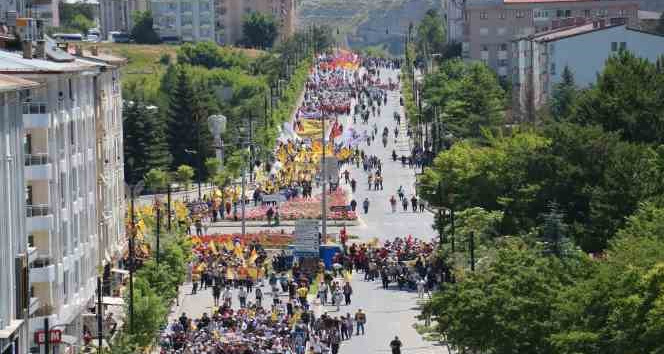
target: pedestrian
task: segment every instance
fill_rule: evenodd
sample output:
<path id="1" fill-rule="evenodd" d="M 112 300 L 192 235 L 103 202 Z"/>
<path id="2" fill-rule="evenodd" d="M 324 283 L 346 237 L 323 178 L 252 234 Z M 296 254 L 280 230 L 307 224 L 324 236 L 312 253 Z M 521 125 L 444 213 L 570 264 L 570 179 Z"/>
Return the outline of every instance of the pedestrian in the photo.
<path id="1" fill-rule="evenodd" d="M 247 293 L 244 287 L 240 287 L 238 294 L 238 298 L 240 303 L 240 307 L 243 308 L 247 307 L 246 306 Z"/>
<path id="2" fill-rule="evenodd" d="M 391 208 L 392 213 L 394 213 L 396 212 L 397 204 L 396 199 L 394 195 L 393 194 L 389 200 L 389 201 Z"/>
<path id="3" fill-rule="evenodd" d="M 330 342 L 331 350 L 332 354 L 338 354 L 341 340 L 337 331 L 333 331 L 330 338 Z"/>
<path id="4" fill-rule="evenodd" d="M 261 291 L 260 287 L 256 287 L 255 292 L 256 304 L 258 307 L 262 307 L 262 296 L 263 298 L 262 289 Z"/>
<path id="5" fill-rule="evenodd" d="M 232 294 L 230 288 L 231 287 L 226 287 L 226 288 L 223 294 L 224 305 L 228 307 L 231 307 L 232 299 Z"/>
<path id="6" fill-rule="evenodd" d="M 274 215 L 274 209 L 272 207 L 268 207 L 270 208 L 266 211 L 266 216 L 268 221 L 268 225 L 269 227 L 272 223 L 272 219 Z"/>
<path id="7" fill-rule="evenodd" d="M 420 199 L 419 204 L 419 208 L 421 213 L 424 212 L 425 205 L 424 204 L 424 200 L 422 199 Z"/>
<path id="8" fill-rule="evenodd" d="M 346 323 L 348 331 L 347 334 L 347 339 L 350 339 L 352 335 L 353 331 L 353 319 L 350 313 L 347 313 L 345 319 L 343 319 Z"/>
<path id="9" fill-rule="evenodd" d="M 357 203 L 355 199 L 352 199 L 350 203 L 351 211 L 355 212 L 356 211 Z"/>
<path id="10" fill-rule="evenodd" d="M 364 214 L 367 214 L 368 212 L 369 207 L 370 203 L 368 199 L 369 198 L 365 198 L 365 201 L 364 199 L 363 204 Z"/>
<path id="11" fill-rule="evenodd" d="M 347 170 L 344 171 L 344 175 L 345 183 L 348 184 L 349 184 L 350 180 L 350 172 Z"/>
<path id="12" fill-rule="evenodd" d="M 365 333 L 366 314 L 360 309 L 359 308 L 355 315 L 356 329 L 356 335 L 360 335 L 360 330 L 362 331 L 362 335 L 366 334 Z"/>
<path id="13" fill-rule="evenodd" d="M 395 336 L 394 341 L 393 339 L 390 343 L 392 354 L 401 354 L 401 351 L 402 343 L 399 339 L 398 336 Z"/>
<path id="14" fill-rule="evenodd" d="M 322 305 L 325 305 L 327 302 L 327 297 L 328 289 L 326 283 L 323 281 L 321 281 L 318 290 L 318 296 Z"/>
<path id="15" fill-rule="evenodd" d="M 199 279 L 200 277 L 200 275 L 196 273 L 195 272 L 192 276 L 192 290 L 191 295 L 193 295 L 197 293 Z"/>
<path id="16" fill-rule="evenodd" d="M 418 200 L 416 196 L 414 194 L 411 199 L 411 203 L 413 212 L 417 213 L 417 204 Z"/>
<path id="17" fill-rule="evenodd" d="M 424 295 L 425 283 L 424 279 L 420 278 L 417 282 L 418 299 L 419 298 L 424 298 Z"/>
<path id="18" fill-rule="evenodd" d="M 351 179 L 350 183 L 351 187 L 352 193 L 355 193 L 356 187 L 356 183 L 357 183 L 355 179 Z"/>
<path id="19" fill-rule="evenodd" d="M 217 283 L 215 283 L 212 288 L 213 302 L 214 306 L 219 306 L 219 301 L 221 293 L 221 288 L 219 284 Z"/>
<path id="20" fill-rule="evenodd" d="M 302 306 L 306 309 L 308 309 L 307 299 L 307 295 L 309 291 L 307 287 L 303 284 L 297 290 L 298 297 L 301 305 Z"/>
<path id="21" fill-rule="evenodd" d="M 336 311 L 339 312 L 340 310 L 340 306 L 343 298 L 343 294 L 340 288 L 337 288 L 334 293 L 333 300 L 333 302 L 336 307 Z"/>
<path id="22" fill-rule="evenodd" d="M 345 300 L 345 305 L 350 305 L 351 302 L 352 288 L 349 282 L 344 283 L 343 292 Z"/>
<path id="23" fill-rule="evenodd" d="M 403 211 L 406 212 L 408 208 L 408 201 L 405 197 L 404 199 L 403 197 L 402 202 Z"/>

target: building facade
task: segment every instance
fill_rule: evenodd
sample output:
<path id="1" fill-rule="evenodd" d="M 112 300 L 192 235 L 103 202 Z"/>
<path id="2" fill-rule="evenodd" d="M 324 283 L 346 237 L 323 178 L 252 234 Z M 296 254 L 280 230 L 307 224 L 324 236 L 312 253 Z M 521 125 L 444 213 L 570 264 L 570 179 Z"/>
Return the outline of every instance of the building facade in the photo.
<path id="1" fill-rule="evenodd" d="M 108 38 L 109 32 L 117 31 L 126 33 L 130 32 L 134 25 L 132 15 L 136 11 L 145 11 L 149 10 L 149 4 L 147 0 L 99 0 L 100 14 L 100 30 L 102 35 L 102 39 L 106 40 Z"/>
<path id="2" fill-rule="evenodd" d="M 621 24 L 636 25 L 639 0 L 467 0 L 464 15 L 464 40 L 462 44 L 462 56 L 469 60 L 480 60 L 496 71 L 503 80 L 511 80 L 512 70 L 511 41 L 517 38 L 554 29 L 589 23 L 596 20 L 603 20 L 608 24 Z"/>
<path id="3" fill-rule="evenodd" d="M 151 0 L 151 8 L 154 19 L 154 28 L 163 40 L 172 41 L 183 41 L 187 42 L 210 41 L 215 42 L 216 38 L 215 32 L 214 9 L 214 4 L 213 0 Z"/>
<path id="4" fill-rule="evenodd" d="M 45 26 L 52 27 L 60 27 L 60 22 L 59 9 L 61 0 L 31 0 L 31 7 L 27 14 L 25 17 L 29 17 L 43 20 Z"/>
<path id="5" fill-rule="evenodd" d="M 28 46 L 23 55 L 0 51 L 0 73 L 36 82 L 40 86 L 22 98 L 24 132 L 23 147 L 25 154 L 24 176 L 27 244 L 35 249 L 35 255 L 29 265 L 30 292 L 39 304 L 29 321 L 29 333 L 44 329 L 44 319 L 48 318 L 50 328 L 62 329 L 64 343 L 58 347 L 60 353 L 75 352 L 82 333 L 82 323 L 90 308 L 94 306 L 99 268 L 112 262 L 121 252 L 120 248 L 123 243 L 123 169 L 116 170 L 121 162 L 122 144 L 120 84 L 118 65 L 95 53 L 84 53 L 77 49 L 77 57 L 60 52 L 57 62 L 41 57 L 33 57 Z"/>
<path id="6" fill-rule="evenodd" d="M 456 42 L 457 43 L 462 43 L 464 39 L 464 21 L 465 15 L 464 15 L 466 0 L 443 0 L 443 19 L 447 26 L 447 39 L 448 43 Z"/>
<path id="7" fill-rule="evenodd" d="M 533 120 L 536 112 L 549 101 L 554 86 L 562 81 L 562 74 L 566 66 L 574 76 L 575 84 L 580 88 L 588 87 L 596 81 L 597 74 L 603 70 L 606 60 L 620 51 L 627 50 L 640 57 L 653 62 L 664 53 L 664 36 L 640 31 L 624 25 L 607 25 L 601 20 L 590 24 L 556 30 L 515 40 L 512 45 L 514 61 L 513 106 L 516 116 L 520 120 Z"/>
<path id="8" fill-rule="evenodd" d="M 151 8 L 155 22 L 155 28 L 163 40 L 192 42 L 199 41 L 211 41 L 224 45 L 232 45 L 238 43 L 243 37 L 242 26 L 244 16 L 252 12 L 268 13 L 273 15 L 278 22 L 279 30 L 279 39 L 286 38 L 294 33 L 295 25 L 295 0 L 151 0 Z"/>
<path id="9" fill-rule="evenodd" d="M 30 259 L 34 260 L 35 249 L 28 246 L 25 211 L 24 151 L 23 114 L 21 100 L 30 90 L 36 87 L 37 83 L 0 74 L 0 198 L 3 202 L 0 212 L 0 276 L 0 336 L 0 353 L 15 354 L 27 353 L 29 349 L 28 326 L 28 318 L 30 310 L 35 311 L 38 306 L 38 300 L 29 298 L 28 265 Z"/>

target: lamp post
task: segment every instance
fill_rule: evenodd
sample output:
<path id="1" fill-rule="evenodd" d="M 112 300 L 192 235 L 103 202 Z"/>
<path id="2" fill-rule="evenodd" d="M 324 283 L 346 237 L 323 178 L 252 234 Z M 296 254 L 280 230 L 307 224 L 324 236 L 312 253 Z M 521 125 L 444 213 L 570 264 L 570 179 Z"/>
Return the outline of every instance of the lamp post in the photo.
<path id="1" fill-rule="evenodd" d="M 208 127 L 213 136 L 213 140 L 216 142 L 219 142 L 219 146 L 215 146 L 216 156 L 220 163 L 220 169 L 223 169 L 223 156 L 224 152 L 223 147 L 223 133 L 225 132 L 227 119 L 224 115 L 213 115 L 207 118 Z"/>
<path id="2" fill-rule="evenodd" d="M 130 319 L 129 324 L 130 332 L 133 333 L 134 319 L 134 295 L 133 277 L 135 270 L 135 248 L 136 224 L 134 207 L 135 197 L 140 194 L 145 183 L 141 180 L 132 186 L 128 184 L 125 184 L 126 193 L 130 196 L 130 211 L 131 233 L 129 240 L 129 283 L 130 289 L 129 310 Z"/>

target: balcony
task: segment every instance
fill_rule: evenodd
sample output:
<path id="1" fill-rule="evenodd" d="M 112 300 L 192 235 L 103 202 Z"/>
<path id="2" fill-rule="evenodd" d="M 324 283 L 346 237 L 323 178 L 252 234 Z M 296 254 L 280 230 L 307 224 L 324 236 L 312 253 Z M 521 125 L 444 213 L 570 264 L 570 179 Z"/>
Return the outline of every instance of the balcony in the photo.
<path id="1" fill-rule="evenodd" d="M 39 153 L 35 154 L 25 154 L 25 178 L 28 180 L 50 180 L 52 177 L 52 165 L 48 157 L 48 153 Z"/>
<path id="2" fill-rule="evenodd" d="M 50 259 L 46 258 L 41 258 L 34 261 L 30 270 L 29 278 L 31 283 L 41 283 L 45 282 L 50 283 L 56 281 L 56 267 L 54 264 L 50 264 Z"/>
<path id="3" fill-rule="evenodd" d="M 507 58 L 507 51 L 505 50 L 502 50 L 498 51 L 498 59 L 501 60 L 506 60 Z"/>
<path id="4" fill-rule="evenodd" d="M 25 102 L 23 105 L 23 118 L 24 128 L 48 128 L 50 123 L 50 115 L 47 109 L 47 104 L 43 102 Z"/>
<path id="5" fill-rule="evenodd" d="M 27 223 L 26 221 L 27 232 L 29 233 L 37 231 L 46 231 L 51 229 L 53 221 L 53 216 L 48 204 L 41 204 L 39 205 L 26 205 L 26 209 Z"/>
<path id="6" fill-rule="evenodd" d="M 28 246 L 27 250 L 28 258 L 28 262 L 29 264 L 33 262 L 37 259 L 38 253 L 38 249 L 35 247 Z"/>

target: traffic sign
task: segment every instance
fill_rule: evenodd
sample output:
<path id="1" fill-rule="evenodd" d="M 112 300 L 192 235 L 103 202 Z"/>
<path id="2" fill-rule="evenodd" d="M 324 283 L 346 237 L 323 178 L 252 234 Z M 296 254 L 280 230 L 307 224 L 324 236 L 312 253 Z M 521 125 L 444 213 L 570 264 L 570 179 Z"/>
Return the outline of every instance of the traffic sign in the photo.
<path id="1" fill-rule="evenodd" d="M 57 344 L 61 342 L 62 338 L 62 331 L 58 329 L 53 329 L 49 331 L 50 338 L 49 339 L 49 343 L 53 344 Z M 34 341 L 38 344 L 45 344 L 46 342 L 46 331 L 44 330 L 39 330 L 35 332 L 34 337 Z"/>

